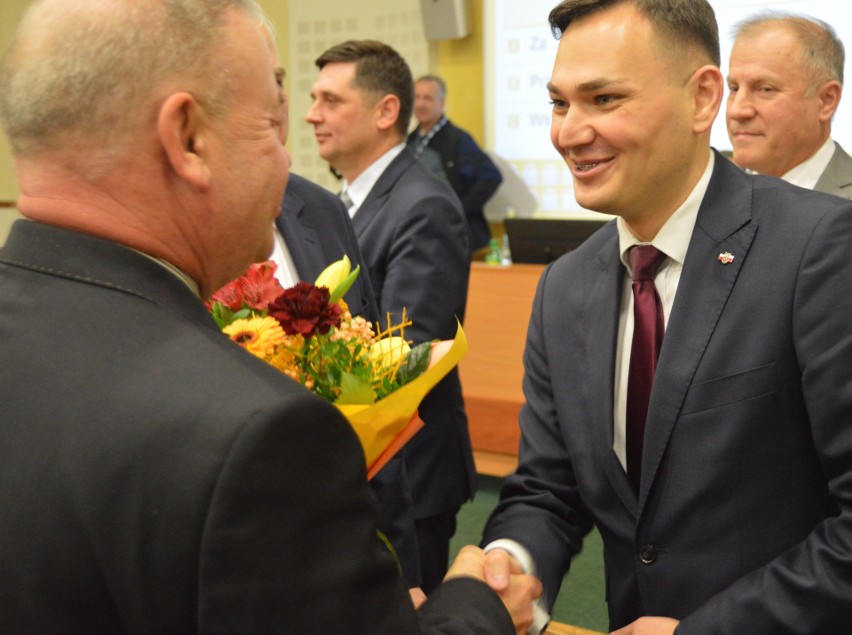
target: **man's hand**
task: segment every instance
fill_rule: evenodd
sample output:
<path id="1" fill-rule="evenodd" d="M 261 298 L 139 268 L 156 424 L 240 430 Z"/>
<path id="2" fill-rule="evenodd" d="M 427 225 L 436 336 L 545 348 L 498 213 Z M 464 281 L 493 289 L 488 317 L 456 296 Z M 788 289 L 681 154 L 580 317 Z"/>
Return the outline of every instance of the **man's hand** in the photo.
<path id="1" fill-rule="evenodd" d="M 496 592 L 501 593 L 506 589 L 512 575 L 516 575 L 524 573 L 518 560 L 500 548 L 489 551 L 485 556 L 485 580 Z"/>
<path id="2" fill-rule="evenodd" d="M 672 635 L 680 621 L 670 618 L 664 617 L 642 617 L 625 627 L 611 633 L 611 635 Z"/>
<path id="3" fill-rule="evenodd" d="M 489 586 L 498 593 L 512 616 L 516 631 L 520 635 L 526 634 L 534 618 L 532 601 L 540 597 L 542 592 L 541 582 L 533 576 L 523 573 L 520 565 L 516 559 L 501 549 L 494 549 L 485 555 L 484 571 L 485 579 Z"/>
<path id="4" fill-rule="evenodd" d="M 426 601 L 427 597 L 423 591 L 421 587 L 413 587 L 408 589 L 409 591 L 411 600 L 415 609 L 419 609 L 422 604 Z"/>

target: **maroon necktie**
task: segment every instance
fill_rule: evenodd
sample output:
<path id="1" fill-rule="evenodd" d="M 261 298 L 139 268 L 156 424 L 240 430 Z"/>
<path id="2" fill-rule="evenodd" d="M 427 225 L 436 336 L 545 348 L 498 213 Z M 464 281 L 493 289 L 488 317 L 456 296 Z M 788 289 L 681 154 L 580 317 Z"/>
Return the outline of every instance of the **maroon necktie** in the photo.
<path id="1" fill-rule="evenodd" d="M 632 292 L 634 299 L 634 329 L 629 368 L 626 419 L 626 442 L 627 472 L 635 491 L 639 492 L 644 432 L 652 384 L 664 333 L 664 315 L 661 301 L 654 283 L 656 272 L 666 255 L 650 245 L 636 245 L 629 250 L 628 258 L 633 272 Z"/>

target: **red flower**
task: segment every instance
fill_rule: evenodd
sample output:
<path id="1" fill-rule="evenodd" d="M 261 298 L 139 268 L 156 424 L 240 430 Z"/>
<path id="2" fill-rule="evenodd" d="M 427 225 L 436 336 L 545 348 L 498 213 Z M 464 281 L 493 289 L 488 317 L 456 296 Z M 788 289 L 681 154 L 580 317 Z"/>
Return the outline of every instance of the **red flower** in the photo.
<path id="1" fill-rule="evenodd" d="M 294 287 L 287 289 L 273 302 L 268 305 L 269 315 L 277 319 L 286 333 L 290 335 L 299 334 L 307 338 L 318 334 L 325 335 L 333 327 L 339 326 L 342 310 L 338 304 L 329 304 L 329 290 L 324 287 L 317 287 L 311 283 L 299 282 Z"/>
<path id="2" fill-rule="evenodd" d="M 218 290 L 210 299 L 210 304 L 218 302 L 228 307 L 236 312 L 246 306 L 256 310 L 264 310 L 284 291 L 274 275 L 277 265 L 271 261 L 252 264 L 242 276 Z"/>

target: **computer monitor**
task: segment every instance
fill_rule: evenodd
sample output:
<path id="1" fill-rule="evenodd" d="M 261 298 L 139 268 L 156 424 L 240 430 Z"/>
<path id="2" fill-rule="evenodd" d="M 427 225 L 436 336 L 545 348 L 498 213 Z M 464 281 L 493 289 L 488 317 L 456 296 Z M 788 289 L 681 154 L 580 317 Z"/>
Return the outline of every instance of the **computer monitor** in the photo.
<path id="1" fill-rule="evenodd" d="M 576 248 L 609 220 L 542 219 L 538 218 L 505 218 L 504 225 L 508 238 L 513 262 L 518 263 L 547 264 L 567 252 Z"/>

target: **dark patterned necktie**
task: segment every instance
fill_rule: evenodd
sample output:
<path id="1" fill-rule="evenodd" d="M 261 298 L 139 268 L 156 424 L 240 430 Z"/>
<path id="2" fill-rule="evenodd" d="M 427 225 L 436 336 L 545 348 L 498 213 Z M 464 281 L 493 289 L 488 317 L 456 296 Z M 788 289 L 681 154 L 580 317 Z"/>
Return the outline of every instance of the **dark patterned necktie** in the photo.
<path id="1" fill-rule="evenodd" d="M 666 255 L 650 245 L 636 245 L 629 250 L 628 258 L 633 272 L 632 290 L 634 301 L 634 329 L 629 368 L 626 417 L 626 441 L 627 473 L 635 491 L 639 492 L 645 424 L 652 384 L 664 333 L 664 315 L 661 301 L 654 282 L 655 275 Z"/>

